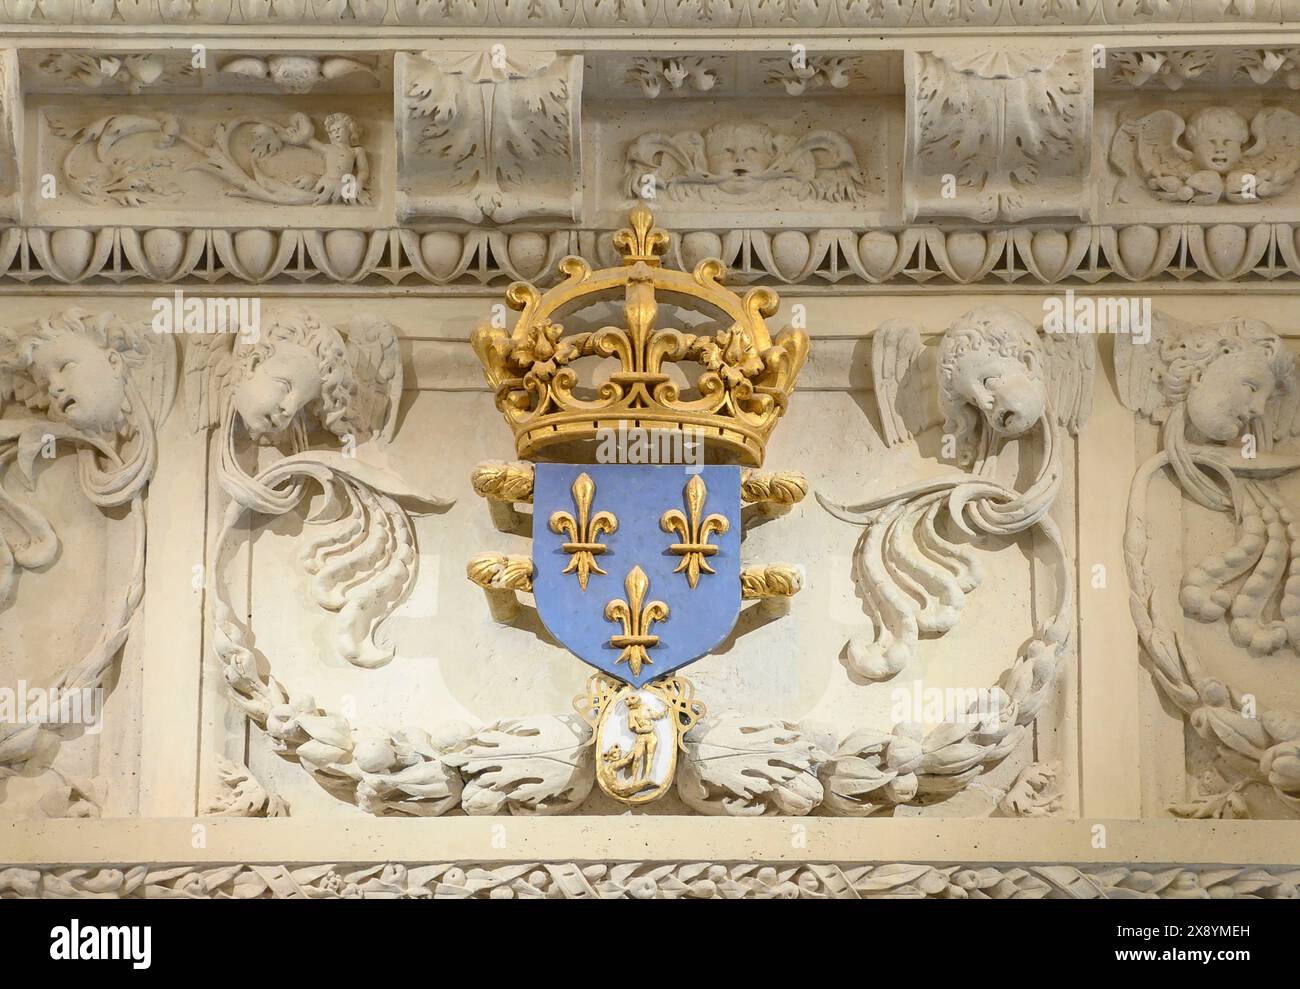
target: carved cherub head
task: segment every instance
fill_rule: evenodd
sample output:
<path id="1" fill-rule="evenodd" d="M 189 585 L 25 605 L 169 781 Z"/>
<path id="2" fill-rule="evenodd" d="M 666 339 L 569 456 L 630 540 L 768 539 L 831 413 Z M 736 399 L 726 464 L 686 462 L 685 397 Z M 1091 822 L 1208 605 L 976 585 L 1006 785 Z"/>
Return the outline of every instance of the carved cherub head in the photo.
<path id="1" fill-rule="evenodd" d="M 1211 107 L 1198 110 L 1189 118 L 1185 135 L 1188 146 L 1193 153 L 1195 166 L 1225 176 L 1242 161 L 1243 149 L 1250 135 L 1250 130 L 1244 118 L 1237 111 L 1224 107 Z"/>
<path id="2" fill-rule="evenodd" d="M 341 439 L 390 441 L 402 388 L 402 370 L 396 334 L 388 320 L 369 314 L 335 326 L 311 311 L 295 306 L 272 310 L 261 318 L 257 335 L 213 334 L 192 336 L 186 347 L 186 399 L 194 428 L 232 427 L 239 418 L 253 439 L 276 442 L 288 432 L 295 442 L 304 439 L 312 418 Z"/>
<path id="3" fill-rule="evenodd" d="M 938 349 L 940 402 L 945 418 L 945 428 L 962 439 L 974 431 L 977 409 L 993 432 L 1004 437 L 1017 437 L 1032 428 L 1044 415 L 1047 397 L 1042 375 L 1042 361 L 1034 328 L 1026 318 L 1002 307 L 981 307 L 963 315 L 948 328 Z"/>
<path id="4" fill-rule="evenodd" d="M 332 144 L 343 146 L 351 146 L 358 143 L 360 136 L 359 127 L 351 116 L 345 113 L 332 113 L 325 118 L 324 124 L 326 132 Z"/>
<path id="5" fill-rule="evenodd" d="M 31 408 L 45 409 L 53 421 L 64 421 L 86 434 L 115 434 L 130 430 L 132 410 L 128 386 L 131 370 L 144 364 L 149 349 L 139 330 L 129 326 L 110 313 L 91 314 L 74 307 L 23 328 L 0 330 L 0 362 L 12 376 L 13 394 Z"/>
<path id="6" fill-rule="evenodd" d="M 1164 341 L 1162 347 L 1167 363 L 1162 382 L 1165 395 L 1172 405 L 1185 400 L 1188 422 L 1208 440 L 1223 443 L 1234 441 L 1265 416 L 1269 399 L 1291 390 L 1295 361 L 1279 337 L 1250 325 L 1229 327 L 1230 332 L 1207 332 L 1188 334 L 1174 341 Z"/>
<path id="7" fill-rule="evenodd" d="M 348 424 L 350 400 L 358 388 L 340 333 L 314 315 L 298 309 L 277 314 L 254 343 L 239 343 L 234 351 L 238 376 L 232 399 L 234 408 L 254 438 L 275 438 L 284 433 L 303 412 L 317 417 L 326 428 L 340 436 L 350 431 Z"/>
<path id="8" fill-rule="evenodd" d="M 705 134 L 705 147 L 710 173 L 715 176 L 745 177 L 764 173 L 775 160 L 778 150 L 775 138 L 770 127 L 758 121 L 743 121 L 734 123 L 722 123 L 710 128 Z"/>

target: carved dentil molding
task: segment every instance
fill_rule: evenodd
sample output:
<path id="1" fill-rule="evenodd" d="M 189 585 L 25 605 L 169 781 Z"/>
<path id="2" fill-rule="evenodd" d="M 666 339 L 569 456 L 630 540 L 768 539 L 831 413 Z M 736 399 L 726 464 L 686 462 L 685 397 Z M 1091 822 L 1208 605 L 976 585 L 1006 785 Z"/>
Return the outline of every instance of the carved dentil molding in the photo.
<path id="1" fill-rule="evenodd" d="M 341 899 L 345 898 L 492 899 L 940 899 L 1295 899 L 1300 873 L 1287 867 L 1213 868 L 1048 865 L 876 864 L 837 863 L 793 865 L 752 862 L 686 863 L 653 861 L 645 862 L 542 862 L 501 864 L 479 863 L 269 864 L 0 868 L 0 898 L 221 899 Z"/>

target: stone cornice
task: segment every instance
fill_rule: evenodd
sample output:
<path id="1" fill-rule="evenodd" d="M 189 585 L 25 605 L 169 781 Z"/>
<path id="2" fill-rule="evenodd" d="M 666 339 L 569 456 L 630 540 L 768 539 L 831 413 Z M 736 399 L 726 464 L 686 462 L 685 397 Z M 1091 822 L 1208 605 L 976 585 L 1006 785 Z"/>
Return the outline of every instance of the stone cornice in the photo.
<path id="1" fill-rule="evenodd" d="M 732 284 L 863 287 L 882 285 L 942 290 L 976 285 L 1021 287 L 1137 282 L 1198 290 L 1216 283 L 1291 284 L 1300 279 L 1300 223 L 1172 223 L 974 228 L 919 225 L 898 229 L 790 229 L 685 230 L 673 239 L 666 262 L 687 271 L 707 255 L 722 257 Z M 423 287 L 460 290 L 498 286 L 520 278 L 548 285 L 557 279 L 556 263 L 567 254 L 591 256 L 608 249 L 609 230 L 457 230 L 421 228 L 306 230 L 132 227 L 0 229 L 0 284 L 132 285 L 139 284 L 257 286 L 330 285 Z"/>

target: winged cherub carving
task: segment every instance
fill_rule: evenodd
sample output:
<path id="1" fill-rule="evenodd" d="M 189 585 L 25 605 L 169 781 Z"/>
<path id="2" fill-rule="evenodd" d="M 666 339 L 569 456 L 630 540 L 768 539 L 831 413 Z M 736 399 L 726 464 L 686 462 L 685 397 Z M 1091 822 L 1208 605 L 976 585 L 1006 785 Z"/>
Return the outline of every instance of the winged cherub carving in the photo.
<path id="1" fill-rule="evenodd" d="M 1300 164 L 1300 116 L 1280 107 L 1260 110 L 1248 122 L 1240 112 L 1224 106 L 1202 108 L 1185 117 L 1167 108 L 1121 124 L 1112 143 L 1111 161 L 1121 173 L 1143 182 L 1149 194 L 1165 202 L 1211 205 L 1224 200 L 1234 203 L 1254 202 L 1279 196 L 1291 187 Z M 1136 198 L 1131 188 L 1122 188 L 1120 197 L 1128 202 Z"/>
<path id="2" fill-rule="evenodd" d="M 702 132 L 650 133 L 639 137 L 629 148 L 625 170 L 626 194 L 640 199 L 647 182 L 652 181 L 656 190 L 664 190 L 673 200 L 718 203 L 751 202 L 754 197 L 788 196 L 800 201 L 859 202 L 867 190 L 867 178 L 849 141 L 838 131 L 818 130 L 799 138 L 774 132 L 768 125 L 757 121 L 719 123 Z"/>
<path id="3" fill-rule="evenodd" d="M 51 687 L 65 692 L 101 687 L 128 634 L 143 595 L 145 539 L 144 492 L 156 469 L 158 452 L 155 430 L 172 406 L 176 385 L 175 341 L 152 333 L 143 325 L 128 324 L 110 313 L 70 308 L 25 325 L 0 328 L 0 550 L 0 609 L 10 604 L 20 573 L 50 566 L 57 558 L 60 542 L 46 516 L 20 490 L 34 488 L 37 462 L 70 450 L 76 453 L 81 493 L 104 511 L 125 507 L 134 532 L 134 550 L 121 599 L 114 602 L 98 639 L 86 655 L 60 673 Z M 49 729 L 39 723 L 0 728 L 0 777 L 34 756 Z M 20 479 L 17 485 L 6 483 L 14 467 Z"/>
<path id="4" fill-rule="evenodd" d="M 1300 395 L 1293 358 L 1281 339 L 1260 321 L 1239 318 L 1208 326 L 1193 326 L 1156 314 L 1151 345 L 1139 347 L 1127 342 L 1117 348 L 1117 367 L 1122 396 L 1128 406 L 1162 424 L 1163 451 L 1149 467 L 1152 471 L 1167 464 L 1187 495 L 1209 510 L 1232 513 L 1239 522 L 1236 546 L 1226 554 L 1216 550 L 1185 573 L 1180 598 L 1186 616 L 1205 622 L 1228 620 L 1233 643 L 1257 655 L 1272 654 L 1288 643 L 1300 648 L 1300 566 L 1293 576 L 1288 570 L 1293 541 L 1300 543 L 1300 526 L 1295 526 L 1270 479 L 1294 469 L 1291 458 L 1274 453 L 1274 444 L 1300 432 Z M 1235 595 L 1229 587 L 1248 574 L 1246 582 Z M 1279 608 L 1276 618 L 1266 617 L 1266 608 Z"/>
<path id="5" fill-rule="evenodd" d="M 1268 782 L 1293 812 L 1300 809 L 1300 714 L 1290 711 L 1244 711 L 1242 697 L 1204 671 L 1191 645 L 1164 613 L 1164 603 L 1144 563 L 1148 544 L 1148 488 L 1153 477 L 1168 470 L 1188 498 L 1209 510 L 1232 515 L 1236 529 L 1231 547 L 1211 551 L 1183 573 L 1178 599 L 1184 616 L 1206 623 L 1226 622 L 1232 643 L 1256 657 L 1270 656 L 1287 646 L 1300 649 L 1300 527 L 1274 481 L 1300 469 L 1300 456 L 1277 447 L 1300 433 L 1300 388 L 1294 359 L 1282 339 L 1261 321 L 1237 317 L 1214 324 L 1186 324 L 1156 313 L 1151 344 L 1141 347 L 1117 337 L 1117 382 L 1124 404 L 1161 425 L 1161 450 L 1138 469 L 1131 489 L 1125 544 L 1133 613 L 1157 682 L 1201 736 L 1218 745 L 1225 765 L 1242 780 Z"/>
<path id="6" fill-rule="evenodd" d="M 942 634 L 957 626 L 968 594 L 980 586 L 981 563 L 963 539 L 985 534 L 1008 537 L 1037 528 L 1052 547 L 1060 567 L 1056 613 L 1040 624 L 1006 682 L 1020 724 L 1033 719 L 1068 642 L 1073 612 L 1073 590 L 1069 563 L 1056 525 L 1048 514 L 1062 482 L 1062 426 L 1074 434 L 1090 412 L 1095 353 L 1091 336 L 1041 335 L 1021 314 L 991 305 L 968 312 L 949 326 L 936 350 L 924 344 L 917 324 L 907 319 L 887 321 L 872 338 L 873 381 L 886 445 L 898 446 L 939 422 L 963 472 L 920 481 L 850 508 L 819 499 L 836 517 L 867 527 L 856 552 L 855 564 L 873 626 L 849 642 L 848 665 L 870 680 L 885 680 L 901 671 L 915 653 L 922 633 Z M 1005 484 L 997 478 L 999 451 L 1010 440 L 1037 446 L 1038 473 L 1023 491 Z"/>
<path id="7" fill-rule="evenodd" d="M 415 536 L 409 514 L 393 499 L 401 497 L 438 506 L 438 500 L 420 496 L 388 471 L 365 464 L 355 449 L 371 441 L 371 450 L 387 445 L 393 434 L 402 385 L 402 370 L 396 334 L 387 320 L 362 316 L 339 328 L 302 309 L 289 308 L 263 320 L 257 335 L 222 335 L 193 338 L 186 352 L 186 393 L 194 428 L 218 427 L 221 447 L 220 482 L 233 500 L 224 518 L 213 570 L 222 562 L 222 547 L 248 513 L 279 517 L 305 503 L 314 481 L 327 494 L 323 508 L 309 517 L 319 535 L 304 540 L 299 556 L 314 603 L 335 616 L 334 646 L 337 654 L 358 667 L 373 668 L 389 662 L 394 648 L 378 635 L 382 623 L 409 593 L 416 576 Z M 256 674 L 246 630 L 235 621 L 218 579 L 218 645 L 234 689 L 257 699 L 270 689 Z M 240 440 L 252 439 L 269 465 L 249 472 L 240 461 Z M 314 449 L 313 438 L 320 431 L 342 445 L 342 450 Z"/>

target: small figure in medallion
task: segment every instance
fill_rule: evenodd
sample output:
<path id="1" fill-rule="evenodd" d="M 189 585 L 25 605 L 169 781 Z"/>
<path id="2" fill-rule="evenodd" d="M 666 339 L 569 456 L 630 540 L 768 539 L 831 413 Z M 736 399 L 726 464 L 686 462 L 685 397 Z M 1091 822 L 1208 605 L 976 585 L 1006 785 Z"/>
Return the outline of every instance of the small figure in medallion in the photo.
<path id="1" fill-rule="evenodd" d="M 631 795 L 648 783 L 653 783 L 648 777 L 653 767 L 657 743 L 654 722 L 663 718 L 667 713 L 667 707 L 654 711 L 644 704 L 641 697 L 633 692 L 629 692 L 624 701 L 627 712 L 627 727 L 635 736 L 635 741 L 627 753 L 623 754 L 621 746 L 616 743 L 603 753 L 602 757 L 610 774 L 614 777 L 613 784 L 623 795 Z M 626 769 L 630 775 L 627 780 L 617 780 L 617 774 Z"/>

